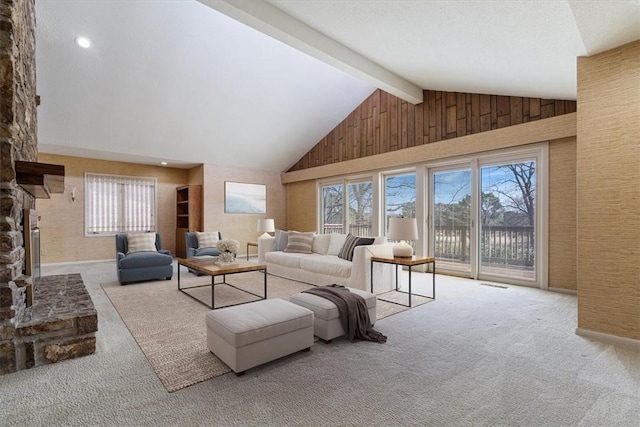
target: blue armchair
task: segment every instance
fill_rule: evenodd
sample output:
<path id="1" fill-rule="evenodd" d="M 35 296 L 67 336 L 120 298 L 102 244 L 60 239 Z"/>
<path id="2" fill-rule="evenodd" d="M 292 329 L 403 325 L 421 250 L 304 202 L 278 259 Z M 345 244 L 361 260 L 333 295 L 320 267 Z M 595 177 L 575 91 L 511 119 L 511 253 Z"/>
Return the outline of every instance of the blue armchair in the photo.
<path id="1" fill-rule="evenodd" d="M 216 247 L 211 247 L 199 248 L 199 243 L 197 237 L 197 233 L 193 232 L 186 232 L 185 235 L 186 242 L 187 258 L 191 258 L 197 256 L 202 256 L 206 255 L 213 256 L 218 256 L 219 253 Z M 202 275 L 201 274 L 192 269 L 188 269 L 188 271 L 199 276 Z M 222 238 L 221 234 L 222 233 L 218 232 L 218 239 L 221 240 Z"/>
<path id="2" fill-rule="evenodd" d="M 213 256 L 218 256 L 219 253 L 216 247 L 211 247 L 199 248 L 199 242 L 198 244 L 197 234 L 194 232 L 187 232 L 185 234 L 187 253 L 187 258 L 198 256 L 208 255 Z M 221 240 L 222 238 L 221 234 L 222 233 L 218 232 L 218 239 Z"/>
<path id="3" fill-rule="evenodd" d="M 156 232 L 155 239 L 156 251 L 149 251 L 128 253 L 128 245 L 127 234 L 116 234 L 115 238 L 116 242 L 116 260 L 118 281 L 123 285 L 133 282 L 160 279 L 164 278 L 169 281 L 173 275 L 173 259 L 169 250 L 163 250 L 160 235 Z"/>

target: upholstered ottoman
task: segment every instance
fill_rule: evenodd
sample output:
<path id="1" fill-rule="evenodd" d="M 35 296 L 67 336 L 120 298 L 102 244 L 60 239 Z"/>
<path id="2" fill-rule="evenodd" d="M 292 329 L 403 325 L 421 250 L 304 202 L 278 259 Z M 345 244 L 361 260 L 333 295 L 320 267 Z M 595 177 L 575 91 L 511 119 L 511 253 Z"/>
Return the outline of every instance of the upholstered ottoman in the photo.
<path id="1" fill-rule="evenodd" d="M 238 375 L 251 368 L 293 353 L 302 350 L 309 350 L 313 343 L 313 311 L 281 299 L 268 299 L 251 303 L 213 310 L 206 315 L 207 337 L 208 348 Z"/>
<path id="2" fill-rule="evenodd" d="M 340 321 L 338 309 L 335 304 L 328 300 L 319 296 L 307 293 L 300 293 L 292 295 L 289 299 L 291 302 L 306 308 L 312 310 L 314 314 L 314 335 L 328 342 L 337 337 L 345 335 L 346 331 L 345 332 Z M 351 292 L 361 296 L 365 299 L 371 323 L 374 324 L 376 320 L 377 299 L 375 295 L 371 293 L 352 288 L 348 288 Z"/>

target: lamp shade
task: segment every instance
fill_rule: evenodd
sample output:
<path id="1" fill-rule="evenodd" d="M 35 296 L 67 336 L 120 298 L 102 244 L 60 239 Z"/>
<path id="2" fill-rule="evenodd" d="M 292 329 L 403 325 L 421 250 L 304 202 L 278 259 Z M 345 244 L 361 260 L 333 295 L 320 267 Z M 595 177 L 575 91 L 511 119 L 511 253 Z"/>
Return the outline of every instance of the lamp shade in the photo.
<path id="1" fill-rule="evenodd" d="M 400 241 L 393 248 L 393 253 L 394 257 L 412 257 L 413 253 L 413 248 L 404 240 L 416 240 L 419 238 L 417 226 L 417 220 L 414 218 L 394 218 L 389 218 L 389 226 L 387 235 L 388 239 Z"/>
<path id="2" fill-rule="evenodd" d="M 387 237 L 392 240 L 416 240 L 419 238 L 417 224 L 417 220 L 414 218 L 399 218 L 393 217 L 389 219 L 389 225 Z"/>
<path id="3" fill-rule="evenodd" d="M 260 232 L 266 233 L 271 232 L 275 232 L 275 228 L 274 219 L 258 219 L 257 226 L 257 231 Z"/>

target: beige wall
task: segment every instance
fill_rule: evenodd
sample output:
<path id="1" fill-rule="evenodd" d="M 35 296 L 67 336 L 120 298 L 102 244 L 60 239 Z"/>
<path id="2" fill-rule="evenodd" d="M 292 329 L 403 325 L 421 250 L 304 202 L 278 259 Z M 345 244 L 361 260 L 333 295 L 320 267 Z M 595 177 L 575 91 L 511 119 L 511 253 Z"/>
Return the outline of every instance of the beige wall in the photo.
<path id="1" fill-rule="evenodd" d="M 300 231 L 317 231 L 317 189 L 315 180 L 309 180 L 294 183 L 287 185 L 287 213 L 288 221 L 287 228 Z"/>
<path id="2" fill-rule="evenodd" d="M 577 287 L 576 266 L 576 138 L 572 137 L 553 141 L 549 146 L 549 252 L 548 256 L 549 262 L 549 287 L 575 291 Z"/>
<path id="3" fill-rule="evenodd" d="M 640 40 L 593 56 L 578 59 L 578 107 L 577 182 L 578 320 L 579 329 L 640 340 Z"/>
<path id="4" fill-rule="evenodd" d="M 220 231 L 224 237 L 235 239 L 240 242 L 240 253 L 246 253 L 246 242 L 255 242 L 261 233 L 257 232 L 257 220 L 261 218 L 274 218 L 276 228 L 287 228 L 285 187 L 280 183 L 280 173 L 242 169 L 208 164 L 204 164 L 204 182 L 203 186 L 204 200 L 204 231 Z M 224 185 L 225 181 L 260 184 L 267 184 L 267 214 L 226 214 L 224 203 Z"/>
<path id="5" fill-rule="evenodd" d="M 188 184 L 193 185 L 204 185 L 204 165 L 199 165 L 188 170 Z"/>
<path id="6" fill-rule="evenodd" d="M 209 231 L 218 230 L 226 237 L 233 238 L 241 242 L 240 253 L 245 254 L 247 241 L 255 241 L 259 234 L 256 230 L 257 218 L 274 218 L 277 227 L 286 229 L 286 195 L 278 173 L 231 168 L 214 165 L 200 165 L 188 170 L 54 155 L 40 153 L 38 161 L 65 165 L 65 194 L 53 194 L 51 199 L 38 199 L 36 207 L 41 216 L 43 262 L 47 263 L 107 259 L 115 258 L 115 245 L 113 237 L 84 237 L 84 172 L 90 172 L 137 176 L 149 176 L 158 178 L 158 230 L 162 237 L 164 247 L 175 252 L 175 188 L 187 184 L 202 184 L 204 192 L 204 229 Z M 224 214 L 224 181 L 267 184 L 267 215 Z M 77 195 L 76 201 L 72 203 L 70 194 L 72 187 L 76 187 Z"/>
<path id="7" fill-rule="evenodd" d="M 175 190 L 177 186 L 184 185 L 187 181 L 187 170 L 165 167 L 97 160 L 40 153 L 38 157 L 39 162 L 65 165 L 65 194 L 52 194 L 51 199 L 37 199 L 36 208 L 41 216 L 40 226 L 42 235 L 42 259 L 44 263 L 110 259 L 115 259 L 115 241 L 113 236 L 84 237 L 84 173 L 88 172 L 135 176 L 156 177 L 158 189 L 158 230 L 165 248 L 174 251 L 175 237 Z M 76 202 L 71 202 L 71 189 L 76 186 Z"/>

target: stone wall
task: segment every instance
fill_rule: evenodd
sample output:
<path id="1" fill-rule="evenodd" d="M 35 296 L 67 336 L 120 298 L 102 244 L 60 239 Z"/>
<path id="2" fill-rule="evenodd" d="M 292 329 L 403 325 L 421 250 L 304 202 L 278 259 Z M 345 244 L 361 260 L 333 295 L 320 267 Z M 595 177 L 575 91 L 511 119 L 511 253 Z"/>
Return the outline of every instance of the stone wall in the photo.
<path id="1" fill-rule="evenodd" d="M 34 306 L 26 310 L 22 321 L 17 326 L 13 341 L 15 346 L 15 364 L 18 370 L 57 362 L 94 353 L 96 345 L 95 333 L 98 328 L 97 312 L 83 282 L 80 274 L 45 276 L 35 280 L 34 299 L 38 300 Z"/>
<path id="2" fill-rule="evenodd" d="M 20 323 L 26 311 L 26 289 L 31 286 L 31 279 L 22 276 L 23 265 L 25 256 L 21 225 L 23 208 L 35 208 L 35 201 L 31 195 L 21 189 L 15 182 L 15 160 L 37 161 L 37 154 L 35 48 L 35 11 L 34 0 L 0 0 L 0 7 L 0 374 L 17 370 L 15 341 L 16 325 Z"/>
<path id="3" fill-rule="evenodd" d="M 0 4 L 0 235 L 0 284 L 5 284 L 21 276 L 24 259 L 21 224 L 23 208 L 35 208 L 34 198 L 19 187 L 15 181 L 15 160 L 37 161 L 37 154 L 35 48 L 35 13 L 33 0 L 21 0 L 15 1 L 3 0 Z"/>
<path id="4" fill-rule="evenodd" d="M 16 183 L 15 161 L 37 161 L 37 111 L 35 48 L 35 0 L 0 0 L 0 375 L 94 353 L 96 345 L 95 333 L 98 327 L 97 312 L 79 274 L 43 277 L 35 280 L 22 274 L 25 256 L 22 228 L 23 209 L 35 209 L 35 199 Z"/>

